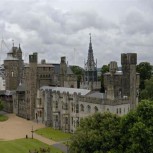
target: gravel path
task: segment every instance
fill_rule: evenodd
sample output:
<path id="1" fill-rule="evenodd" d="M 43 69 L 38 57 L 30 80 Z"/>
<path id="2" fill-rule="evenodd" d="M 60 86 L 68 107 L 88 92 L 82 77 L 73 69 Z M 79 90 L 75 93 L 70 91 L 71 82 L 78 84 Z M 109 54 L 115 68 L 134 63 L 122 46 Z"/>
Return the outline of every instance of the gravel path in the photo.
<path id="1" fill-rule="evenodd" d="M 45 125 L 38 123 L 40 124 L 35 123 L 35 122 L 24 119 L 17 116 L 13 114 L 6 114 L 9 118 L 8 120 L 4 122 L 0 122 L 0 140 L 12 140 L 21 138 L 25 138 L 27 134 L 29 138 L 30 136 L 31 138 L 32 135 L 31 130 L 32 132 L 32 128 L 33 126 L 33 130 L 34 130 L 45 127 Z"/>
<path id="2" fill-rule="evenodd" d="M 45 127 L 45 125 L 24 119 L 19 117 L 14 114 L 8 114 L 1 112 L 2 115 L 2 113 L 8 116 L 9 118 L 8 120 L 4 122 L 0 122 L 0 141 L 5 141 L 18 139 L 23 138 L 25 138 L 27 134 L 30 139 L 32 136 L 32 127 L 33 129 L 34 130 Z M 63 152 L 67 152 L 67 147 L 63 144 L 59 142 L 56 142 L 50 139 L 44 137 L 35 133 L 33 133 L 33 138 L 34 138 L 40 141 L 49 145 L 53 145 L 55 147 L 63 151 Z"/>

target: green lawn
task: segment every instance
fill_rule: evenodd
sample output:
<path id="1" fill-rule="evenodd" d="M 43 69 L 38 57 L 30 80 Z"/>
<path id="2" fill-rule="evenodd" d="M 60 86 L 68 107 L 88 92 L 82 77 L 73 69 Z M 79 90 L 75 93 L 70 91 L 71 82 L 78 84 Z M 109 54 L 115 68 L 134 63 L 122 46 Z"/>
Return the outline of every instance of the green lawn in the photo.
<path id="1" fill-rule="evenodd" d="M 40 150 L 39 149 L 41 148 L 39 147 L 44 148 L 50 147 L 50 152 L 53 153 L 61 153 L 63 152 L 51 146 L 49 146 L 37 140 L 33 139 L 16 139 L 18 140 L 6 141 L 0 141 L 0 153 L 29 153 L 29 149 L 33 151 L 34 151 L 34 149 Z"/>
<path id="2" fill-rule="evenodd" d="M 8 120 L 8 116 L 7 116 L 0 114 L 0 122 Z"/>
<path id="3" fill-rule="evenodd" d="M 70 133 L 65 133 L 59 130 L 52 129 L 51 127 L 46 127 L 48 128 L 44 128 L 36 130 L 35 133 L 36 133 L 45 137 L 51 139 L 55 141 L 63 141 L 68 139 L 72 136 L 71 135 Z"/>

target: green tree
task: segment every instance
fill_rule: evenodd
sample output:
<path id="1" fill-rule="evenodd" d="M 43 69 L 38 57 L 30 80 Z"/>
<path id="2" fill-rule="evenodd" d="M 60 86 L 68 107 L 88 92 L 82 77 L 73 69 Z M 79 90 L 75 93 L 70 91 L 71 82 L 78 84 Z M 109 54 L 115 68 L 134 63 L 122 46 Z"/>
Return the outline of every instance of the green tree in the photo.
<path id="1" fill-rule="evenodd" d="M 102 73 L 101 80 L 101 92 L 104 92 L 105 91 L 104 86 L 104 74 L 107 72 L 109 72 L 109 65 L 103 65 L 101 69 L 101 75 Z"/>
<path id="2" fill-rule="evenodd" d="M 71 69 L 73 73 L 77 76 L 77 82 L 78 86 L 77 84 L 78 88 L 80 87 L 80 83 L 84 74 L 84 71 L 81 67 L 77 66 L 71 66 Z"/>
<path id="3" fill-rule="evenodd" d="M 140 93 L 140 98 L 143 99 L 153 100 L 153 77 L 150 78 L 152 79 L 147 80 L 146 79 L 144 83 L 145 87 Z"/>
<path id="4" fill-rule="evenodd" d="M 125 116 L 121 118 L 121 142 L 122 152 L 127 153 L 144 153 L 153 152 L 153 103 L 152 101 L 144 100 L 138 105 L 137 109 L 131 112 Z"/>
<path id="5" fill-rule="evenodd" d="M 118 144 L 120 144 L 120 121 L 120 117 L 116 115 L 109 113 L 100 114 L 102 113 L 97 113 L 92 116 L 90 116 L 82 120 L 81 119 L 80 125 L 74 134 L 72 138 L 72 142 L 70 146 L 70 153 L 111 153 L 115 153 L 116 149 L 118 152 Z"/>
<path id="6" fill-rule="evenodd" d="M 99 113 L 81 120 L 80 126 L 74 134 L 72 138 L 72 142 L 70 146 L 70 153 L 153 153 L 153 101 L 146 100 L 142 100 L 144 101 L 141 101 L 136 109 L 131 111 L 126 115 L 122 117 L 119 117 L 115 115 L 108 113 L 101 114 Z"/>
<path id="7" fill-rule="evenodd" d="M 141 62 L 141 63 L 137 65 L 136 69 L 139 74 L 140 72 L 140 90 L 141 90 L 145 88 L 145 83 L 144 85 L 145 80 L 149 80 L 151 78 L 152 72 L 152 65 L 151 67 L 150 63 L 146 62 Z"/>
<path id="8" fill-rule="evenodd" d="M 107 72 L 109 72 L 109 65 L 103 65 L 101 69 L 101 73 L 103 74 Z"/>

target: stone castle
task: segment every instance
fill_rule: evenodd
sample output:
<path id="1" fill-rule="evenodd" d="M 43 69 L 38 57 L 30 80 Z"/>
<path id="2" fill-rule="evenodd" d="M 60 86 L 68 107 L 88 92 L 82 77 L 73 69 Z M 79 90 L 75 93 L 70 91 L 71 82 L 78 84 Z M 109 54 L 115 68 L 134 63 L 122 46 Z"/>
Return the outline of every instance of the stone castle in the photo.
<path id="1" fill-rule="evenodd" d="M 42 122 L 48 126 L 51 126 L 56 129 L 60 129 L 66 132 L 74 132 L 81 119 L 96 112 L 102 112 L 109 111 L 119 115 L 123 115 L 135 108 L 138 102 L 139 80 L 139 74 L 136 73 L 137 54 L 133 53 L 121 54 L 122 71 L 118 71 L 117 63 L 114 61 L 110 62 L 110 68 L 109 72 L 104 74 L 104 79 L 105 93 L 97 92 L 100 90 L 101 84 L 97 80 L 97 61 L 94 60 L 91 38 L 91 35 L 90 38 L 87 63 L 86 61 L 85 66 L 85 72 L 82 81 L 80 85 L 80 89 L 77 88 L 77 76 L 72 72 L 71 67 L 67 65 L 66 61 L 66 57 L 61 57 L 60 64 L 48 63 L 44 60 L 38 63 L 38 54 L 36 53 L 29 55 L 29 64 L 24 63 L 22 56 L 22 52 L 21 47 L 15 47 L 13 46 L 11 51 L 7 55 L 7 57 L 4 61 L 5 74 L 6 86 L 6 90 L 1 98 L 3 98 L 4 103 L 4 107 L 7 112 L 12 112 L 21 117 L 31 120 L 35 120 L 39 122 Z"/>

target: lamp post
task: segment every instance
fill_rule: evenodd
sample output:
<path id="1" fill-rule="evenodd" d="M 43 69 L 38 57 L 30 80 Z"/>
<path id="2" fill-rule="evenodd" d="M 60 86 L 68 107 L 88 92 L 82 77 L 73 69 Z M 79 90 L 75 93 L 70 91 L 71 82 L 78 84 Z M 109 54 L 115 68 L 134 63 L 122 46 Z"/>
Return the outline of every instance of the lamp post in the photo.
<path id="1" fill-rule="evenodd" d="M 31 129 L 32 136 L 32 140 L 33 138 L 33 134 L 34 132 L 33 127 L 32 125 L 32 131 Z"/>

